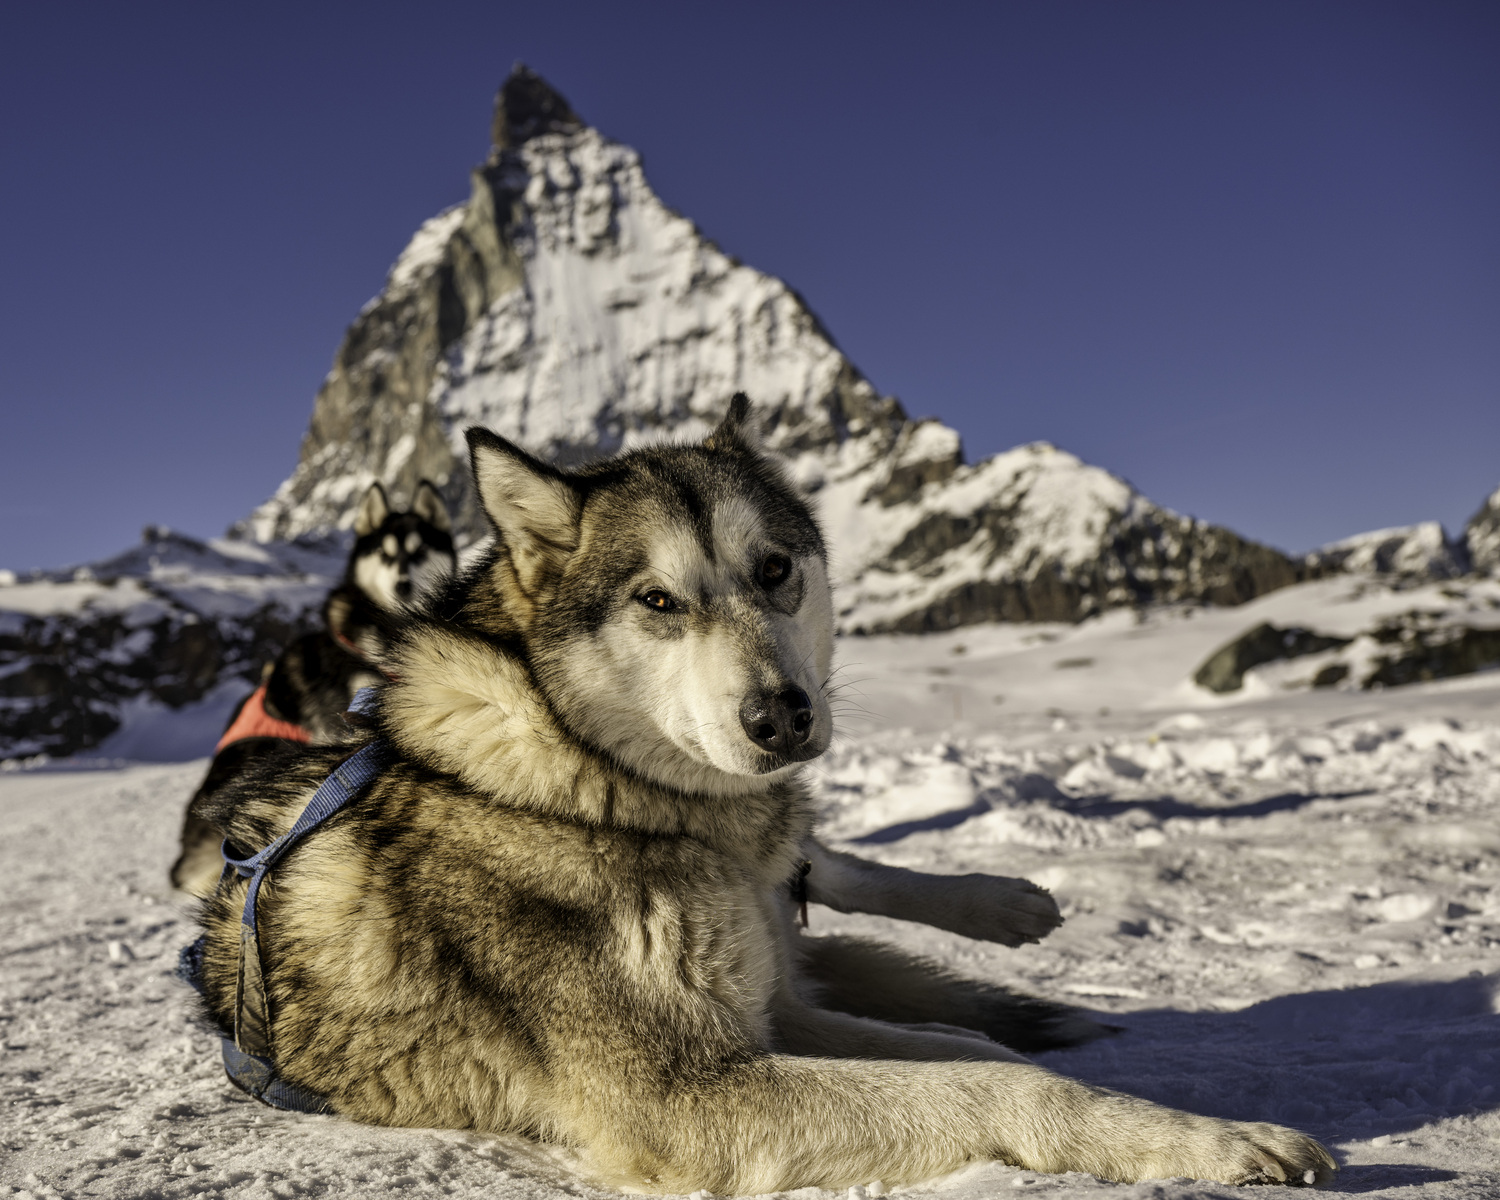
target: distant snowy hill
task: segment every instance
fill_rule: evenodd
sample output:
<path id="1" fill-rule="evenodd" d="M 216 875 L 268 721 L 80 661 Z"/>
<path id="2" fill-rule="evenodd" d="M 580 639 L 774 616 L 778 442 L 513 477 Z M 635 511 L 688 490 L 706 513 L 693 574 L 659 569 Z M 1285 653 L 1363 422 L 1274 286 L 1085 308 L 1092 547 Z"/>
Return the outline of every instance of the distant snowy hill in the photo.
<path id="1" fill-rule="evenodd" d="M 1439 522 L 1430 521 L 1410 526 L 1371 531 L 1332 543 L 1306 555 L 1304 561 L 1308 574 L 1315 576 L 1336 573 L 1373 574 L 1425 580 L 1456 578 L 1470 571 L 1470 553 L 1465 541 L 1452 540 Z"/>
<path id="2" fill-rule="evenodd" d="M 700 436 L 716 422 L 733 391 L 751 395 L 768 447 L 785 456 L 799 485 L 816 495 L 836 552 L 845 628 L 920 631 L 990 620 L 1075 619 L 1105 608 L 1166 600 L 1238 603 L 1297 579 L 1298 566 L 1278 552 L 1154 506 L 1123 482 L 1047 445 L 1029 446 L 966 468 L 957 433 L 934 421 L 912 422 L 895 399 L 880 394 L 843 355 L 800 297 L 784 283 L 733 260 L 660 200 L 647 183 L 638 154 L 587 126 L 544 80 L 520 67 L 500 90 L 490 159 L 473 173 L 470 199 L 425 223 L 393 267 L 385 289 L 352 325 L 318 398 L 296 471 L 237 531 L 262 543 L 348 528 L 359 494 L 377 478 L 408 494 L 423 475 L 441 484 L 469 537 L 481 532 L 463 468 L 462 430 L 481 423 L 559 463 L 576 463 L 654 438 Z"/>

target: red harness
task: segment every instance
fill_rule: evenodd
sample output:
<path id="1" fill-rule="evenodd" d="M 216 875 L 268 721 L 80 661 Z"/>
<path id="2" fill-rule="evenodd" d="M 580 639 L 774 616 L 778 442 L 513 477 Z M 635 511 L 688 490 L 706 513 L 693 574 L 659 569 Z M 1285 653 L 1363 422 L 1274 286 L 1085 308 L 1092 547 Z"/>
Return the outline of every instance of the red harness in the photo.
<path id="1" fill-rule="evenodd" d="M 235 741 L 253 737 L 275 737 L 306 743 L 311 740 L 307 730 L 296 724 L 271 717 L 264 708 L 267 687 L 263 684 L 249 696 L 232 723 L 219 740 L 214 750 L 216 754 Z"/>

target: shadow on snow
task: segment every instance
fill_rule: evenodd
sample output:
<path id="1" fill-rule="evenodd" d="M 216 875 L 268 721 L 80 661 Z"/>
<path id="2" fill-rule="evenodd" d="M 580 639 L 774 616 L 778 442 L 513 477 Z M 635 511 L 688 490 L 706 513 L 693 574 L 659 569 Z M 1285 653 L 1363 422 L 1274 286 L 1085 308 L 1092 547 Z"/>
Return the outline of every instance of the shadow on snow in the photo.
<path id="1" fill-rule="evenodd" d="M 1368 790 L 1321 793 L 1286 792 L 1252 801 L 1209 806 L 1186 802 L 1170 796 L 1134 799 L 1122 799 L 1097 795 L 1070 797 L 1060 792 L 1047 781 L 1047 789 L 1034 787 L 1019 797 L 1024 800 L 1042 799 L 1059 811 L 1090 819 L 1110 819 L 1136 809 L 1160 820 L 1178 818 L 1191 820 L 1263 817 L 1274 813 L 1294 811 L 1319 800 L 1340 800 L 1373 794 Z M 950 829 L 1005 805 L 982 794 L 973 804 L 920 818 L 899 822 L 849 840 L 853 844 L 889 844 L 918 833 Z"/>
<path id="2" fill-rule="evenodd" d="M 1126 1026 L 1121 1036 L 1076 1049 L 1039 1055 L 1038 1061 L 1065 1074 L 1178 1108 L 1231 1119 L 1271 1121 L 1298 1127 L 1327 1140 L 1344 1141 L 1404 1134 L 1437 1121 L 1500 1111 L 1500 974 L 1473 974 L 1445 981 L 1391 981 L 1366 987 L 1280 996 L 1235 1012 L 1151 1010 L 1109 1015 L 1108 1021 Z M 1392 1164 L 1365 1164 L 1345 1170 L 1334 1190 L 1352 1192 L 1411 1185 L 1455 1177 L 1431 1168 Z"/>

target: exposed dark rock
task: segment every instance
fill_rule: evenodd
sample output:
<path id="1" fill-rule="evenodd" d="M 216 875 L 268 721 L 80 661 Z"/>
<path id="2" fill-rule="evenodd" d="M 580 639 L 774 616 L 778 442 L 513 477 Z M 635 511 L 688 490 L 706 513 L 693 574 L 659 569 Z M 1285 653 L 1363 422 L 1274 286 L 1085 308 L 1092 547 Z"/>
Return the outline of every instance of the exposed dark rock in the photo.
<path id="1" fill-rule="evenodd" d="M 1196 601 L 1232 607 L 1299 580 L 1298 566 L 1281 552 L 1241 538 L 1229 531 L 1158 509 L 1116 518 L 1102 538 L 1097 558 L 1072 568 L 1043 556 L 1006 578 L 964 580 L 915 611 L 888 622 L 852 622 L 852 632 L 932 632 L 988 621 L 1076 622 L 1105 609 Z M 1023 515 L 1016 505 L 994 505 L 965 516 L 934 512 L 913 526 L 889 556 L 894 565 L 919 572 L 951 550 L 985 536 L 991 563 L 1008 554 L 1017 540 Z"/>
<path id="2" fill-rule="evenodd" d="M 1324 689 L 1348 684 L 1365 690 L 1426 682 L 1500 668 L 1500 628 L 1477 628 L 1447 612 L 1414 610 L 1387 619 L 1353 638 L 1326 635 L 1299 628 L 1280 628 L 1263 623 L 1216 651 L 1194 673 L 1195 684 L 1220 694 L 1240 689 L 1245 672 L 1267 663 L 1331 651 L 1338 652 L 1311 677 L 1311 687 Z"/>
<path id="3" fill-rule="evenodd" d="M 1279 628 L 1268 623 L 1262 623 L 1214 652 L 1195 672 L 1193 678 L 1197 685 L 1221 694 L 1239 690 L 1243 685 L 1244 674 L 1255 667 L 1275 661 L 1297 658 L 1348 645 L 1353 639 L 1328 636 L 1300 628 Z M 1316 686 L 1331 686 L 1330 682 Z"/>
<path id="4" fill-rule="evenodd" d="M 1324 689 L 1334 687 L 1348 678 L 1350 674 L 1350 666 L 1345 663 L 1332 663 L 1320 669 L 1312 679 L 1312 687 L 1316 689 Z"/>
<path id="5" fill-rule="evenodd" d="M 500 90 L 497 98 L 492 129 L 492 144 L 498 150 L 519 145 L 536 136 L 548 132 L 571 133 L 583 128 L 583 123 L 563 96 L 542 78 L 523 64 L 518 63 Z"/>
<path id="6" fill-rule="evenodd" d="M 898 437 L 889 457 L 890 466 L 885 479 L 867 493 L 867 498 L 889 507 L 907 502 L 929 485 L 945 482 L 953 476 L 963 462 L 961 443 L 957 436 L 934 420 L 923 420 L 908 424 Z"/>
<path id="7" fill-rule="evenodd" d="M 1025 622 L 1032 621 L 1074 621 L 1079 611 L 1087 607 L 1088 598 L 1077 584 L 1053 574 L 1040 574 L 1025 581 L 1000 581 L 978 580 L 961 584 L 936 602 L 889 623 L 870 628 L 858 624 L 851 632 L 860 633 L 894 632 L 903 633 L 937 632 L 989 621 Z"/>
<path id="8" fill-rule="evenodd" d="M 1500 667 L 1500 628 L 1475 628 L 1467 625 L 1435 622 L 1429 614 L 1411 613 L 1385 623 L 1371 633 L 1373 641 L 1393 649 L 1375 659 L 1374 665 L 1361 682 L 1361 688 L 1388 687 L 1455 677 Z"/>
<path id="9" fill-rule="evenodd" d="M 175 709 L 197 702 L 227 680 L 257 681 L 261 665 L 273 659 L 287 642 L 318 622 L 317 604 L 342 564 L 343 554 L 286 546 L 273 555 L 255 548 L 216 547 L 161 527 L 147 526 L 139 545 L 89 567 L 32 573 L 0 588 L 0 759 L 46 754 L 59 757 L 92 748 L 120 726 L 120 716 L 134 701 L 147 700 Z"/>

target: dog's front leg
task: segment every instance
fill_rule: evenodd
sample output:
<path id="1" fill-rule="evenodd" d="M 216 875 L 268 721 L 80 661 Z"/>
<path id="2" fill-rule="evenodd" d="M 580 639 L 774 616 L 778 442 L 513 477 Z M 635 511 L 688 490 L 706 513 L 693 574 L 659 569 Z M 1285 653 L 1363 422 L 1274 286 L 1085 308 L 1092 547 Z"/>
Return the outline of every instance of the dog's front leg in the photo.
<path id="1" fill-rule="evenodd" d="M 923 923 L 976 939 L 1014 946 L 1039 941 L 1063 922 L 1056 903 L 1046 890 L 1024 879 L 977 874 L 954 876 L 933 875 L 880 864 L 829 849 L 812 837 L 803 842 L 803 853 L 810 865 L 806 878 L 807 898 L 841 912 L 861 912 Z"/>
<path id="2" fill-rule="evenodd" d="M 1318 1181 L 1332 1176 L 1334 1162 L 1314 1140 L 1287 1128 L 1198 1117 L 1078 1083 L 1029 1064 L 1005 1062 L 903 1062 L 753 1055 L 663 1087 L 628 1087 L 592 1076 L 583 1127 L 573 1126 L 598 1169 L 616 1182 L 666 1192 L 764 1193 L 808 1186 L 839 1188 L 878 1180 L 894 1183 L 924 1180 L 986 1158 L 1045 1172 L 1083 1171 L 1118 1182 L 1183 1176 L 1229 1183 Z"/>

